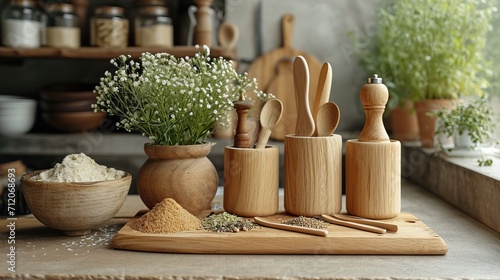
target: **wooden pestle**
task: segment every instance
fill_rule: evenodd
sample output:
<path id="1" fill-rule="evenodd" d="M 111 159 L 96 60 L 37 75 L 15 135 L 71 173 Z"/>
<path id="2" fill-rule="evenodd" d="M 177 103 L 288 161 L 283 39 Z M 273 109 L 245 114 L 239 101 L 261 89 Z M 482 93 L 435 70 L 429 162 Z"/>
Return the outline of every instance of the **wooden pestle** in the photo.
<path id="1" fill-rule="evenodd" d="M 236 128 L 236 132 L 234 138 L 234 147 L 241 148 L 253 148 L 252 145 L 251 137 L 249 133 L 249 129 L 247 125 L 247 115 L 249 110 L 253 107 L 254 103 L 250 100 L 240 100 L 235 102 L 234 101 L 234 106 L 237 112 L 238 120 Z"/>
<path id="2" fill-rule="evenodd" d="M 382 83 L 382 79 L 375 73 L 373 77 L 369 78 L 367 83 L 361 88 L 360 97 L 365 113 L 366 118 L 364 126 L 358 138 L 358 141 L 363 142 L 389 142 L 390 139 L 385 129 L 382 118 L 389 95 L 387 87 Z"/>

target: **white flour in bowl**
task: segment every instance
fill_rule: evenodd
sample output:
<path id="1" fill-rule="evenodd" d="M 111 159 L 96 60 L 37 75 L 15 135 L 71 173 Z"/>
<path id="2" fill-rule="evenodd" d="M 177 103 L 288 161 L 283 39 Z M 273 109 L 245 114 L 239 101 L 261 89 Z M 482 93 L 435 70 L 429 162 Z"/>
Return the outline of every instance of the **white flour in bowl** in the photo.
<path id="1" fill-rule="evenodd" d="M 89 182 L 111 180 L 122 178 L 125 174 L 125 172 L 97 164 L 94 160 L 83 153 L 78 154 L 71 154 L 66 156 L 61 163 L 57 163 L 53 168 L 40 173 L 36 176 L 32 176 L 32 180 L 50 182 Z"/>

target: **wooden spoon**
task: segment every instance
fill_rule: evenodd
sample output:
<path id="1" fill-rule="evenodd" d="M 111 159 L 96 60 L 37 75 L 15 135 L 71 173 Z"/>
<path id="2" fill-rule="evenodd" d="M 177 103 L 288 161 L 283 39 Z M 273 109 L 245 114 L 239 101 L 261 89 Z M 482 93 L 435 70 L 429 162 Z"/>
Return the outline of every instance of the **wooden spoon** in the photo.
<path id="1" fill-rule="evenodd" d="M 317 229 L 291 225 L 273 222 L 264 219 L 260 217 L 254 217 L 254 221 L 258 224 L 264 226 L 279 229 L 308 234 L 316 235 L 320 236 L 325 237 L 328 235 L 328 230 L 322 229 Z"/>
<path id="2" fill-rule="evenodd" d="M 320 73 L 317 86 L 317 90 L 314 104 L 312 109 L 312 113 L 314 121 L 317 125 L 316 119 L 317 121 L 317 115 L 320 107 L 324 104 L 329 101 L 330 97 L 331 86 L 332 76 L 332 70 L 331 65 L 327 62 L 325 62 L 322 67 Z M 316 129 L 312 136 L 318 136 L 317 126 L 316 124 Z"/>
<path id="3" fill-rule="evenodd" d="M 260 131 L 256 146 L 257 149 L 261 149 L 266 147 L 269 138 L 271 134 L 271 130 L 280 120 L 282 116 L 283 110 L 283 106 L 282 102 L 278 99 L 271 99 L 266 102 L 262 108 L 260 115 L 261 132 Z"/>
<path id="4" fill-rule="evenodd" d="M 303 56 L 297 56 L 294 61 L 293 69 L 294 79 L 294 84 L 296 101 L 297 111 L 297 118 L 296 129 L 295 131 L 297 136 L 311 136 L 314 132 L 315 128 L 315 124 L 310 110 L 309 99 L 309 72 L 307 62 Z"/>
<path id="5" fill-rule="evenodd" d="M 340 117 L 340 111 L 337 105 L 333 102 L 328 102 L 320 106 L 317 116 L 316 122 L 317 132 L 317 136 L 328 136 L 332 134 L 336 129 L 339 123 Z"/>
<path id="6" fill-rule="evenodd" d="M 238 27 L 234 24 L 226 22 L 225 22 L 220 25 L 218 32 L 218 38 L 220 46 L 223 47 L 230 49 L 234 49 L 236 45 L 239 38 L 239 31 Z"/>

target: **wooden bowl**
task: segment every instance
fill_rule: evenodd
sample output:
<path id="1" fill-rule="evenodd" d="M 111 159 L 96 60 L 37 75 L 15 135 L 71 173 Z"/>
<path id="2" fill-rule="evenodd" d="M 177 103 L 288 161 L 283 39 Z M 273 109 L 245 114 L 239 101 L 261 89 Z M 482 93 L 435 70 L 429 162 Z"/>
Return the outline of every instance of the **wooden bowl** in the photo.
<path id="1" fill-rule="evenodd" d="M 60 85 L 51 87 L 44 90 L 40 92 L 40 97 L 41 95 L 42 100 L 53 101 L 66 101 L 87 100 L 91 100 L 95 101 L 98 94 L 93 92 L 95 86 L 91 85 L 69 84 L 67 85 Z"/>
<path id="2" fill-rule="evenodd" d="M 68 132 L 80 132 L 84 130 L 90 130 L 99 127 L 102 121 L 108 115 L 104 112 L 97 112 L 90 111 L 86 112 L 46 112 L 42 113 L 42 118 L 50 125 L 54 128 L 61 131 Z"/>
<path id="3" fill-rule="evenodd" d="M 44 170 L 39 170 L 24 174 L 21 178 L 21 188 L 28 206 L 35 217 L 42 223 L 51 228 L 62 230 L 64 234 L 72 236 L 78 235 L 82 235 L 90 233 L 92 228 L 98 227 L 103 225 L 113 218 L 122 206 L 128 194 L 131 183 L 132 177 L 128 172 L 123 178 L 114 180 L 93 182 L 80 182 L 76 183 L 35 181 L 30 179 Z"/>
<path id="4" fill-rule="evenodd" d="M 81 112 L 94 111 L 90 106 L 96 102 L 96 100 L 87 100 L 65 101 L 56 102 L 58 101 L 40 100 L 41 110 L 48 112 Z"/>

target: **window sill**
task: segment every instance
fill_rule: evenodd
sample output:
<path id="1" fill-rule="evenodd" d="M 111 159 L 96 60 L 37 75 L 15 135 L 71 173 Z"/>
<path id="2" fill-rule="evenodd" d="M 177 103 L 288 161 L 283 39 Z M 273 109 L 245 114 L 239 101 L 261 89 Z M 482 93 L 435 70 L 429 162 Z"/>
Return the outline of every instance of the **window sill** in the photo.
<path id="1" fill-rule="evenodd" d="M 494 159 L 492 166 L 484 167 L 479 167 L 477 163 L 478 156 L 464 157 L 466 156 L 450 156 L 443 153 L 436 153 L 436 150 L 424 149 L 418 147 L 412 143 L 402 143 L 402 176 L 417 183 L 422 187 L 428 190 L 494 230 L 500 233 L 500 221 L 498 218 L 500 214 L 500 158 L 498 149 L 484 152 L 486 157 Z"/>

